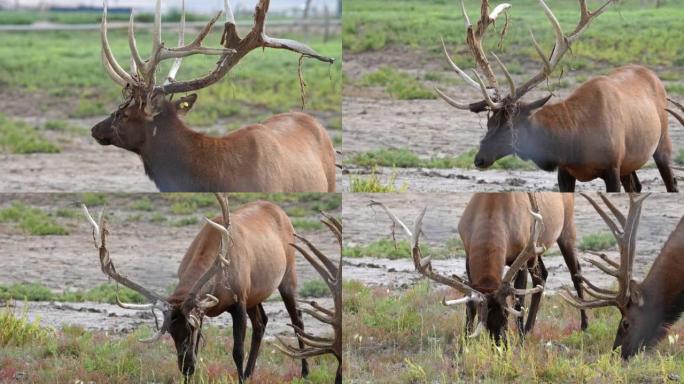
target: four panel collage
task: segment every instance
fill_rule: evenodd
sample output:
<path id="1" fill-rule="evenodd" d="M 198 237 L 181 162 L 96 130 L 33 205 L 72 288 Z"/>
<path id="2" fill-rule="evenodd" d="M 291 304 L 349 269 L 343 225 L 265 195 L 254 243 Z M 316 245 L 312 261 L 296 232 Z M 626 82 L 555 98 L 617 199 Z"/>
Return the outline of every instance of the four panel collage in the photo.
<path id="1" fill-rule="evenodd" d="M 69 0 L 0 0 L 0 369 L 0 383 L 353 383 L 662 383 L 684 381 L 684 201 L 678 191 L 684 167 L 684 0 Z"/>

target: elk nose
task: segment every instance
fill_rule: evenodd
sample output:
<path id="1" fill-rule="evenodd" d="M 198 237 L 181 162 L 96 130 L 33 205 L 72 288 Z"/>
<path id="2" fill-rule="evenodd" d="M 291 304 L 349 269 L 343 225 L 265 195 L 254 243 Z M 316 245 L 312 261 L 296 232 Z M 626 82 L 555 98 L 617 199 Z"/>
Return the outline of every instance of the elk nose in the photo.
<path id="1" fill-rule="evenodd" d="M 486 164 L 486 162 L 482 157 L 476 156 L 474 160 L 474 165 L 478 168 L 483 168 Z"/>
<path id="2" fill-rule="evenodd" d="M 111 130 L 111 128 L 102 123 L 98 123 L 98 124 L 94 126 L 91 130 L 91 135 L 99 144 L 104 145 L 111 145 L 111 135 L 106 131 Z"/>
<path id="3" fill-rule="evenodd" d="M 195 370 L 194 366 L 192 366 L 188 365 L 188 366 L 183 367 L 183 372 L 184 376 L 188 377 L 193 375 L 195 371 Z"/>

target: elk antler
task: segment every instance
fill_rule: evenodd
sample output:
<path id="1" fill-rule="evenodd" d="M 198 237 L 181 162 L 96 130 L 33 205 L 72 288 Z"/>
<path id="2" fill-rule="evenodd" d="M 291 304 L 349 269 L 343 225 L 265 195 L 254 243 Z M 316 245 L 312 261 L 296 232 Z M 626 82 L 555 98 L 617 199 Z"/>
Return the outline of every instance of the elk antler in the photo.
<path id="1" fill-rule="evenodd" d="M 188 312 L 187 317 L 188 321 L 193 327 L 198 328 L 205 311 L 210 308 L 217 305 L 219 301 L 215 296 L 207 293 L 205 298 L 199 302 L 196 302 L 197 295 L 207 282 L 230 265 L 229 249 L 230 247 L 230 218 L 229 207 L 227 198 L 224 194 L 216 193 L 215 195 L 218 202 L 221 207 L 223 220 L 223 225 L 217 223 L 208 218 L 205 218 L 206 222 L 221 233 L 221 239 L 220 246 L 213 264 L 197 281 L 193 286 L 186 298 L 182 307 Z"/>
<path id="2" fill-rule="evenodd" d="M 87 219 L 93 228 L 93 239 L 96 247 L 99 251 L 99 257 L 101 265 L 101 271 L 118 283 L 139 293 L 149 300 L 151 304 L 132 304 L 122 303 L 119 298 L 117 289 L 116 301 L 119 306 L 126 309 L 143 310 L 149 310 L 160 309 L 164 314 L 164 320 L 161 328 L 158 328 L 154 335 L 147 339 L 141 339 L 140 342 L 152 342 L 157 340 L 167 331 L 170 324 L 170 304 L 162 297 L 125 277 L 118 273 L 109 255 L 109 252 L 106 246 L 106 239 L 108 234 L 107 223 L 105 219 L 104 210 L 100 213 L 98 222 L 96 222 L 90 214 L 85 204 L 82 204 L 82 208 Z"/>
<path id="3" fill-rule="evenodd" d="M 332 63 L 334 59 L 321 56 L 311 48 L 301 43 L 292 40 L 271 38 L 264 33 L 264 25 L 270 1 L 260 0 L 255 9 L 255 24 L 250 33 L 243 39 L 237 38 L 234 16 L 228 0 L 224 0 L 226 19 L 225 29 L 222 42 L 226 46 L 219 48 L 207 48 L 202 46 L 202 42 L 224 12 L 219 12 L 205 26 L 191 43 L 184 45 L 185 29 L 185 5 L 183 0 L 178 42 L 178 48 L 166 48 L 161 38 L 161 0 L 156 0 L 152 48 L 151 56 L 146 60 L 142 59 L 137 48 L 134 30 L 134 14 L 131 14 L 129 25 L 129 45 L 132 56 L 132 74 L 126 73 L 113 56 L 107 36 L 107 12 L 108 0 L 104 0 L 103 15 L 101 29 L 102 53 L 105 69 L 112 79 L 122 86 L 132 86 L 141 87 L 148 92 L 154 91 L 168 94 L 193 91 L 212 85 L 220 80 L 249 52 L 259 47 L 286 49 L 326 62 Z M 197 54 L 220 56 L 216 66 L 209 74 L 197 79 L 180 82 L 174 81 L 184 57 Z M 160 63 L 169 59 L 175 59 L 163 85 L 156 85 L 155 73 Z"/>
<path id="4" fill-rule="evenodd" d="M 632 194 L 629 195 L 629 210 L 626 218 L 604 194 L 598 194 L 615 218 L 614 221 L 589 195 L 582 193 L 608 226 L 617 242 L 620 253 L 620 261 L 618 262 L 612 260 L 603 254 L 594 254 L 601 258 L 603 262 L 589 258 L 584 259 L 590 263 L 618 280 L 618 291 L 600 288 L 593 284 L 586 277 L 581 277 L 584 291 L 595 299 L 593 300 L 586 300 L 573 296 L 567 288 L 560 296 L 573 306 L 582 309 L 615 306 L 624 311 L 631 298 L 635 298 L 639 303 L 640 296 L 638 283 L 632 280 L 632 271 L 636 249 L 636 235 L 639 223 L 643 203 L 650 194 L 643 194 L 636 197 Z"/>
<path id="5" fill-rule="evenodd" d="M 300 349 L 291 346 L 278 337 L 280 344 L 274 344 L 278 349 L 292 358 L 300 359 L 327 354 L 333 354 L 338 362 L 336 382 L 341 384 L 342 380 L 341 372 L 342 366 L 342 224 L 335 218 L 322 211 L 324 218 L 320 221 L 328 227 L 335 237 L 339 245 L 340 257 L 337 265 L 314 245 L 304 237 L 295 234 L 295 236 L 305 244 L 311 252 L 296 244 L 290 244 L 299 251 L 320 274 L 333 295 L 334 309 L 324 308 L 314 301 L 299 301 L 310 305 L 311 309 L 303 307 L 302 311 L 322 322 L 332 326 L 334 333 L 332 338 L 311 335 L 295 325 L 290 325 L 294 328 L 297 338 L 308 348 Z"/>
<path id="6" fill-rule="evenodd" d="M 488 0 L 482 0 L 480 19 L 475 30 L 470 23 L 463 1 L 461 0 L 461 6 L 466 25 L 466 41 L 470 51 L 474 58 L 477 65 L 488 80 L 489 87 L 485 86 L 484 82 L 477 72 L 473 70 L 477 82 L 467 76 L 451 59 L 443 42 L 444 52 L 451 67 L 469 84 L 481 90 L 484 100 L 466 105 L 457 102 L 439 89 L 435 88 L 438 95 L 449 104 L 459 109 L 476 110 L 487 105 L 491 109 L 497 109 L 503 107 L 503 100 L 507 99 L 512 102 L 517 101 L 538 84 L 544 81 L 552 72 L 573 43 L 590 24 L 593 19 L 603 13 L 614 0 L 609 0 L 593 12 L 589 11 L 585 0 L 579 0 L 580 19 L 572 34 L 565 35 L 557 19 L 544 0 L 538 0 L 555 33 L 555 44 L 549 58 L 545 54 L 530 32 L 533 45 L 543 62 L 542 70 L 531 78 L 521 86 L 516 87 L 511 75 L 505 66 L 493 52 L 492 55 L 506 77 L 510 90 L 509 94 L 505 98 L 498 88 L 496 78 L 490 66 L 482 47 L 482 39 L 488 26 L 493 23 L 499 14 L 511 7 L 511 4 L 503 3 L 496 7 L 490 14 Z M 488 92 L 489 88 L 493 89 L 493 98 Z"/>

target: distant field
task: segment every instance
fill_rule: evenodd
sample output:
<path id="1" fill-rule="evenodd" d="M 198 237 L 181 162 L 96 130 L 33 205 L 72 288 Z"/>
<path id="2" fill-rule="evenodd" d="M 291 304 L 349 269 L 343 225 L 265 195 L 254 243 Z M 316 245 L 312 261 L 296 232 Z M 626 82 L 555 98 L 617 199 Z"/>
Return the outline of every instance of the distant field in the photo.
<path id="1" fill-rule="evenodd" d="M 472 59 L 465 53 L 463 20 L 457 1 L 436 0 L 432 1 L 406 0 L 393 1 L 391 8 L 383 0 L 346 0 L 344 4 L 344 20 L 343 47 L 353 52 L 377 51 L 393 45 L 404 45 L 423 50 L 437 56 L 441 52 L 440 37 L 451 47 L 454 61 L 467 67 L 472 66 Z M 670 0 L 657 10 L 652 4 L 642 9 L 637 0 L 626 0 L 600 16 L 573 47 L 572 66 L 579 67 L 602 63 L 619 64 L 636 61 L 651 65 L 684 66 L 684 31 L 681 27 L 681 21 L 684 16 L 684 0 Z M 530 28 L 543 47 L 549 50 L 553 40 L 553 32 L 537 2 L 532 0 L 520 0 L 511 3 L 509 27 L 501 50 L 505 58 L 514 58 L 513 63 L 505 61 L 512 73 L 521 73 L 520 61 L 537 58 L 529 36 Z M 578 16 L 577 1 L 551 0 L 547 2 L 567 32 L 571 31 L 576 24 Z M 475 22 L 479 16 L 479 2 L 465 1 L 471 21 Z M 499 40 L 490 28 L 487 41 L 486 50 L 495 48 Z M 505 24 L 503 20 L 497 21 L 496 29 L 499 33 Z M 594 8 L 602 2 L 592 1 L 588 4 Z"/>

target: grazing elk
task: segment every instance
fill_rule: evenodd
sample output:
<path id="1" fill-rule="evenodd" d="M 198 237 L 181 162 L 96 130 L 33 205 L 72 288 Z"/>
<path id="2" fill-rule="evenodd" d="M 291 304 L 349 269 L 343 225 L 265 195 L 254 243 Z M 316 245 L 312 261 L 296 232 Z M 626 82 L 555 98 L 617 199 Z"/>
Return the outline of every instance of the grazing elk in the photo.
<path id="1" fill-rule="evenodd" d="M 83 209 L 92 226 L 103 272 L 117 282 L 143 295 L 151 303 L 141 305 L 118 303 L 123 308 L 141 310 L 163 311 L 163 322 L 153 337 L 141 341 L 152 342 L 160 339 L 163 334 L 169 333 L 173 339 L 177 351 L 178 367 L 186 379 L 194 374 L 204 316 L 215 317 L 225 312 L 231 313 L 233 323 L 233 355 L 240 384 L 253 373 L 262 339 L 268 319 L 262 304 L 278 288 L 295 329 L 303 330 L 303 323 L 296 303 L 297 281 L 295 265 L 295 250 L 290 245 L 295 241 L 294 230 L 289 218 L 281 208 L 271 202 L 259 201 L 246 204 L 229 213 L 227 200 L 221 195 L 217 195 L 223 215 L 208 221 L 193 241 L 181 262 L 178 271 L 179 282 L 172 294 L 165 298 L 130 280 L 117 272 L 106 248 L 107 226 L 102 213 L 97 223 L 83 204 Z M 247 316 L 251 320 L 253 331 L 251 345 L 247 365 L 243 366 Z M 302 376 L 306 377 L 308 373 L 308 362 L 302 357 Z"/>
<path id="2" fill-rule="evenodd" d="M 577 293 L 582 296 L 579 276 L 580 268 L 574 249 L 575 235 L 574 212 L 574 198 L 572 194 L 545 193 L 529 194 L 527 198 L 523 193 L 480 193 L 473 196 L 461 217 L 458 229 L 465 248 L 468 282 L 455 276 L 447 277 L 436 273 L 432 268 L 430 257 L 422 258 L 418 243 L 422 220 L 425 210 L 417 217 L 412 239 L 414 265 L 418 272 L 433 280 L 451 287 L 466 295 L 462 298 L 444 302 L 445 305 L 467 304 L 467 316 L 466 331 L 476 337 L 485 326 L 497 343 L 504 337 L 509 313 L 517 318 L 518 331 L 521 337 L 533 328 L 548 273 L 541 258 L 544 251 L 556 241 L 572 274 Z M 383 207 L 395 224 L 399 224 L 410 237 L 409 229 L 381 203 L 372 202 Z M 524 296 L 532 294 L 527 320 L 523 327 L 524 308 Z M 587 320 L 585 312 L 581 310 L 581 327 L 586 330 Z M 527 269 L 531 275 L 534 288 L 527 289 Z M 513 309 L 507 301 L 514 295 L 517 300 Z M 474 332 L 473 324 L 476 313 L 480 319 Z M 510 266 L 506 273 L 504 266 Z"/>
<path id="3" fill-rule="evenodd" d="M 489 168 L 497 159 L 514 154 L 525 160 L 531 160 L 540 168 L 546 171 L 558 170 L 558 183 L 561 192 L 574 192 L 576 180 L 584 182 L 599 178 L 603 179 L 608 192 L 619 192 L 621 182 L 626 191 L 640 191 L 641 187 L 636 172 L 653 156 L 668 192 L 678 192 L 677 183 L 671 168 L 672 146 L 668 131 L 667 101 L 665 88 L 657 76 L 646 68 L 635 65 L 621 67 L 604 76 L 599 76 L 585 82 L 563 101 L 545 106 L 552 95 L 530 102 L 521 101 L 522 97 L 549 77 L 571 46 L 587 28 L 595 17 L 603 13 L 614 0 L 609 0 L 594 12 L 589 12 L 585 0 L 579 0 L 580 20 L 572 33 L 566 35 L 552 12 L 543 0 L 538 0 L 555 33 L 555 47 L 547 57 L 532 36 L 533 45 L 543 61 L 542 69 L 521 86 L 517 86 L 502 61 L 492 52 L 493 57 L 505 75 L 509 88 L 507 96 L 502 92 L 482 46 L 486 30 L 510 4 L 500 4 L 490 14 L 488 0 L 483 0 L 480 19 L 475 27 L 471 24 L 461 0 L 461 4 L 467 28 L 467 44 L 477 66 L 485 76 L 488 86 L 477 71 L 473 70 L 475 81 L 453 63 L 443 42 L 444 52 L 452 68 L 470 85 L 482 92 L 484 100 L 467 104 L 460 104 L 436 87 L 437 94 L 453 107 L 477 113 L 488 111 L 487 130 L 473 163 L 479 168 Z"/>
<path id="4" fill-rule="evenodd" d="M 297 238 L 304 242 L 315 257 L 310 254 L 305 248 L 292 244 L 311 264 L 323 278 L 333 295 L 334 309 L 324 308 L 314 301 L 303 301 L 313 309 L 305 308 L 301 310 L 320 321 L 332 326 L 335 336 L 331 338 L 314 336 L 295 326 L 296 335 L 300 342 L 304 343 L 307 347 L 298 349 L 291 346 L 278 337 L 281 345 L 275 344 L 278 349 L 289 356 L 298 359 L 307 358 L 327 354 L 333 354 L 338 362 L 335 384 L 342 384 L 342 250 L 342 224 L 333 217 L 323 213 L 325 219 L 320 221 L 333 232 L 339 245 L 340 257 L 337 266 L 322 252 L 307 239 L 295 234 Z"/>
<path id="5" fill-rule="evenodd" d="M 221 11 L 211 19 L 191 44 L 184 45 L 185 17 L 183 13 L 179 35 L 179 48 L 166 48 L 161 39 L 161 0 L 157 0 L 153 36 L 152 55 L 144 62 L 138 51 L 134 31 L 134 17 L 131 13 L 129 28 L 129 43 L 132 56 L 130 74 L 123 69 L 113 56 L 107 36 L 107 1 L 105 0 L 101 29 L 103 63 L 107 73 L 115 82 L 123 87 L 126 99 L 112 115 L 92 128 L 92 136 L 102 145 L 113 145 L 140 154 L 146 173 L 161 191 L 333 192 L 335 188 L 335 154 L 328 132 L 312 117 L 303 113 L 287 113 L 274 116 L 261 123 L 248 126 L 221 137 L 212 137 L 192 130 L 181 119 L 193 106 L 198 97 L 195 93 L 172 102 L 173 94 L 195 91 L 209 86 L 219 81 L 249 52 L 258 48 L 270 48 L 285 49 L 332 64 L 333 59 L 323 57 L 307 46 L 295 41 L 269 37 L 263 29 L 270 1 L 260 0 L 256 7 L 253 28 L 243 39 L 238 36 L 234 18 L 229 3 L 225 1 L 227 20 L 222 40 L 223 48 L 205 48 L 201 44 L 221 15 Z M 183 58 L 194 54 L 215 55 L 219 57 L 216 67 L 212 72 L 200 78 L 184 81 L 175 80 Z M 175 59 L 168 74 L 162 84 L 157 84 L 156 73 L 161 61 Z"/>
<path id="6" fill-rule="evenodd" d="M 616 278 L 618 283 L 617 291 L 598 287 L 582 276 L 584 291 L 594 299 L 588 300 L 573 297 L 569 292 L 561 293 L 564 299 L 577 308 L 587 309 L 611 306 L 618 307 L 621 317 L 614 343 L 613 349 L 621 348 L 621 355 L 625 360 L 644 349 L 655 346 L 668 332 L 684 311 L 684 216 L 666 242 L 645 278 L 641 283 L 632 278 L 633 265 L 636 252 L 636 237 L 642 206 L 648 194 L 635 196 L 631 194 L 627 218 L 623 215 L 607 197 L 601 194 L 601 198 L 615 217 L 613 220 L 591 197 L 584 195 L 603 219 L 617 240 L 621 260 L 615 261 L 602 254 L 598 255 L 604 262 L 588 258 L 589 262 L 607 274 Z"/>

